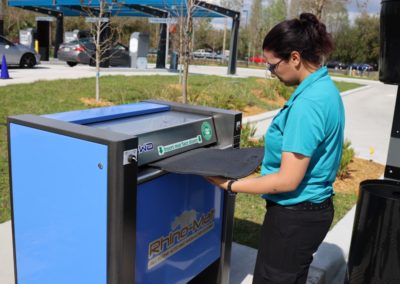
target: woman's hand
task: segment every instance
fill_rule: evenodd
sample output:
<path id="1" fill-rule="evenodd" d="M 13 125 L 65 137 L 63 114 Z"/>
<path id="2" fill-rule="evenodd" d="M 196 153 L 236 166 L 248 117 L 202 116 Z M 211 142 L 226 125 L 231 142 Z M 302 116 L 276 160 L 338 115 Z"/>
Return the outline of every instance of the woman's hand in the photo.
<path id="1" fill-rule="evenodd" d="M 211 183 L 225 190 L 227 189 L 228 181 L 229 181 L 228 179 L 216 176 L 212 176 L 214 177 L 206 177 L 206 181 L 207 180 Z"/>

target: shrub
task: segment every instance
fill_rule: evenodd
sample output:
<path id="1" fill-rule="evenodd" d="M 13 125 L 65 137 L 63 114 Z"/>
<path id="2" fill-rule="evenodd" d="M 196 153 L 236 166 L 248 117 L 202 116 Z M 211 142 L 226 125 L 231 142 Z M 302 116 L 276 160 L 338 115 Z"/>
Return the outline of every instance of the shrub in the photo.
<path id="1" fill-rule="evenodd" d="M 257 139 L 253 137 L 255 133 L 256 129 L 257 128 L 249 125 L 250 124 L 245 124 L 247 125 L 244 125 L 241 131 L 241 139 L 240 146 L 241 148 L 258 147 L 263 147 L 264 145 L 264 138 Z"/>
<path id="2" fill-rule="evenodd" d="M 338 172 L 337 173 L 337 177 L 341 179 L 343 179 L 349 176 L 349 171 L 348 167 L 355 155 L 354 149 L 351 146 L 351 142 L 347 140 L 346 140 L 343 145 L 342 151 L 342 155 Z"/>
<path id="3" fill-rule="evenodd" d="M 293 92 L 294 92 L 294 88 L 292 87 L 288 87 L 283 84 L 278 80 L 268 80 L 267 83 L 264 88 L 263 93 L 266 98 L 274 100 L 279 96 L 285 99 L 286 100 L 288 100 Z"/>

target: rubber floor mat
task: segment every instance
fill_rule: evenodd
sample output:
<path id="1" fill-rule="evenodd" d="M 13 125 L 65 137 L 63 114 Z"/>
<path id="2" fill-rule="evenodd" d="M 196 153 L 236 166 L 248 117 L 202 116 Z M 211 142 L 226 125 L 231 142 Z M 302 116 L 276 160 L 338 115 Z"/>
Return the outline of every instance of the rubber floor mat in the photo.
<path id="1" fill-rule="evenodd" d="M 222 177 L 238 179 L 249 175 L 254 172 L 261 163 L 264 155 L 264 148 L 260 147 L 256 148 L 246 148 L 240 149 L 232 148 L 228 149 L 200 148 L 162 160 L 149 164 L 149 166 L 159 168 L 168 172 L 184 174 L 194 174 L 204 176 L 222 176 Z"/>

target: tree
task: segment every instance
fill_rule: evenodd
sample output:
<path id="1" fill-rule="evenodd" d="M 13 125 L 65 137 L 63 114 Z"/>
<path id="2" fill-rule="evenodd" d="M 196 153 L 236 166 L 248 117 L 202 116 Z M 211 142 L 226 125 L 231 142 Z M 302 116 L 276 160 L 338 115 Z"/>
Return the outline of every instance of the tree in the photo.
<path id="1" fill-rule="evenodd" d="M 341 29 L 349 26 L 349 18 L 347 10 L 345 6 L 343 5 L 338 5 L 334 7 L 332 7 L 331 11 L 324 16 L 324 22 L 327 28 L 328 32 L 333 33 L 334 33 L 341 30 Z"/>
<path id="2" fill-rule="evenodd" d="M 251 8 L 251 14 L 249 28 L 251 45 L 253 49 L 253 57 L 254 55 L 255 50 L 256 50 L 260 51 L 261 49 L 262 41 L 261 43 L 260 38 L 262 38 L 263 28 L 263 16 L 262 1 L 260 0 L 253 0 Z"/>
<path id="3" fill-rule="evenodd" d="M 291 17 L 297 16 L 303 12 L 309 12 L 314 14 L 320 19 L 324 22 L 328 14 L 337 13 L 338 10 L 342 11 L 345 6 L 351 1 L 349 0 L 297 0 L 295 1 L 290 1 L 290 13 Z"/>
<path id="4" fill-rule="evenodd" d="M 182 91 L 183 103 L 187 103 L 188 99 L 187 98 L 188 94 L 187 90 L 188 84 L 188 75 L 191 56 L 192 49 L 193 25 L 193 12 L 195 8 L 195 0 L 186 0 L 186 15 L 184 18 L 182 12 L 182 19 L 181 23 L 183 30 L 183 38 L 181 34 L 181 51 L 180 53 L 183 58 L 183 68 L 182 87 Z"/>
<path id="5" fill-rule="evenodd" d="M 111 17 L 111 13 L 112 7 L 110 7 L 106 0 L 100 0 L 98 3 L 98 7 L 95 9 L 88 7 L 84 7 L 85 11 L 89 17 L 91 23 L 90 30 L 91 35 L 94 37 L 94 53 L 93 55 L 92 50 L 88 50 L 87 53 L 90 58 L 90 63 L 95 63 L 96 77 L 96 85 L 95 87 L 96 101 L 100 101 L 100 69 L 101 63 L 108 62 L 112 55 L 111 52 L 113 38 L 116 33 L 114 28 L 113 30 L 109 22 Z"/>
<path id="6" fill-rule="evenodd" d="M 213 28 L 211 24 L 211 18 L 199 18 L 194 20 L 195 24 L 194 33 L 195 42 L 195 46 L 194 49 L 205 48 L 210 48 L 215 49 L 212 45 L 212 30 Z"/>
<path id="7" fill-rule="evenodd" d="M 264 35 L 273 27 L 278 23 L 286 19 L 287 15 L 286 16 L 287 12 L 286 3 L 284 0 L 270 0 L 268 4 L 263 10 L 263 25 L 262 29 Z"/>
<path id="8" fill-rule="evenodd" d="M 366 63 L 377 66 L 379 58 L 379 18 L 376 16 L 372 16 L 366 13 L 364 13 L 355 19 L 354 25 L 350 27 L 350 24 L 344 25 L 338 30 L 333 35 L 335 45 L 335 49 L 330 59 L 338 60 L 347 63 Z"/>
<path id="9" fill-rule="evenodd" d="M 372 16 L 364 12 L 362 15 L 355 19 L 355 23 L 354 30 L 355 37 L 354 39 L 357 45 L 351 49 L 354 51 L 354 61 L 359 62 L 364 62 L 372 64 L 377 64 L 379 57 L 379 30 L 380 24 L 378 16 Z"/>
<path id="10" fill-rule="evenodd" d="M 35 15 L 41 15 L 37 14 L 17 8 L 5 6 L 3 2 L 4 24 L 4 32 L 9 38 L 14 39 L 18 38 L 20 29 L 23 29 L 35 26 Z"/>

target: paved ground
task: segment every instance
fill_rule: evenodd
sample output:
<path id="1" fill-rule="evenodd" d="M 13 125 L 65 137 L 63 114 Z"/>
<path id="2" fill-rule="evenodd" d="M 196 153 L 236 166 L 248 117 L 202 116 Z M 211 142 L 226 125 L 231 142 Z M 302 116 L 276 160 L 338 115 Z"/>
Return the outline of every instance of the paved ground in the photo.
<path id="1" fill-rule="evenodd" d="M 372 159 L 385 165 L 397 87 L 382 84 L 378 82 L 363 80 L 336 78 L 338 80 L 359 82 L 368 85 L 358 91 L 345 94 L 343 98 L 346 110 L 346 128 L 345 135 L 352 143 L 358 156 Z M 328 235 L 315 256 L 308 283 L 343 283 L 342 279 L 348 252 L 354 213 L 354 208 L 335 227 Z M 90 77 L 95 75 L 94 68 L 86 66 L 78 66 L 71 68 L 63 64 L 42 64 L 38 69 L 9 69 L 10 75 L 14 79 L 6 80 L 0 80 L 0 86 L 11 84 L 29 83 L 33 81 Z M 244 283 L 251 283 L 253 266 L 255 262 L 256 250 L 234 243 L 232 253 L 231 278 L 230 284 Z M 0 224 L 0 284 L 13 284 L 13 267 L 10 222 Z M 164 70 L 130 70 L 126 68 L 103 70 L 101 75 L 151 75 L 155 74 L 166 75 L 176 75 Z M 200 74 L 227 76 L 227 67 L 192 66 L 190 72 Z M 265 70 L 238 68 L 238 75 L 232 77 L 246 77 L 250 76 L 265 77 Z M 259 133 L 263 133 L 269 123 L 268 117 L 273 117 L 274 111 L 267 114 L 260 115 L 256 121 Z M 374 154 L 369 153 L 373 147 Z"/>

